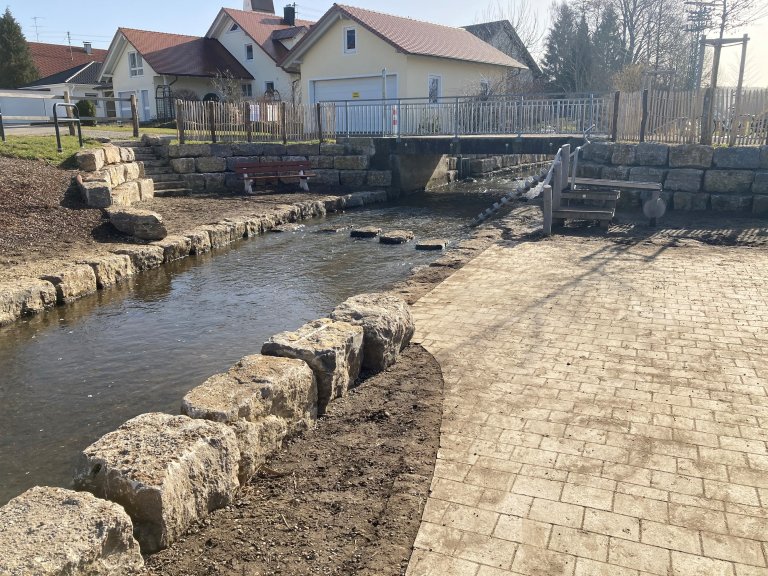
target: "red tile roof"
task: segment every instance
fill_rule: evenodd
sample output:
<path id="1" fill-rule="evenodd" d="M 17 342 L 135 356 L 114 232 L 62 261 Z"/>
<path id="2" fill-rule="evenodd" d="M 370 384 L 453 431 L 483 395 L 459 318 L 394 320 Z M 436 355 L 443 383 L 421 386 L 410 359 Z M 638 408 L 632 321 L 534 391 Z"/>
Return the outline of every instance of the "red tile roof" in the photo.
<path id="1" fill-rule="evenodd" d="M 93 49 L 91 54 L 87 54 L 84 48 L 75 46 L 71 48 L 67 45 L 61 45 L 32 42 L 28 42 L 31 55 L 41 79 L 94 61 L 103 63 L 107 54 L 107 50 Z"/>
<path id="2" fill-rule="evenodd" d="M 403 53 L 438 57 L 520 68 L 526 68 L 523 64 L 512 58 L 463 29 L 450 27 L 334 3 L 334 7 L 362 25 Z"/>
<path id="3" fill-rule="evenodd" d="M 213 77 L 220 73 L 231 72 L 234 77 L 244 79 L 253 79 L 252 75 L 230 54 L 218 40 L 191 36 L 121 28 L 119 30 L 157 74 L 180 76 Z"/>
<path id="4" fill-rule="evenodd" d="M 282 23 L 282 16 L 260 12 L 242 11 L 224 7 L 223 11 L 238 24 L 243 31 L 262 47 L 265 52 L 277 63 L 284 58 L 288 51 L 282 44 L 273 37 L 273 33 L 284 30 L 301 27 L 309 28 L 315 22 L 297 19 L 292 27 Z"/>

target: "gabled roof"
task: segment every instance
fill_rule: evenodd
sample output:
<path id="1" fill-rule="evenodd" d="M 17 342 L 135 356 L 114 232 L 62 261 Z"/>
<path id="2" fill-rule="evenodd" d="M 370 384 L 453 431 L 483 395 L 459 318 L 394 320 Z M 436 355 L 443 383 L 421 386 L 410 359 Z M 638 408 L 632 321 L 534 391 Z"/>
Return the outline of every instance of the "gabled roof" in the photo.
<path id="1" fill-rule="evenodd" d="M 31 87 L 60 84 L 98 84 L 102 64 L 98 62 L 90 62 L 76 66 L 62 72 L 44 78 L 40 78 L 27 86 Z"/>
<path id="2" fill-rule="evenodd" d="M 401 53 L 436 57 L 525 69 L 525 65 L 498 50 L 462 28 L 450 27 L 338 4 L 334 4 L 310 31 L 293 49 L 282 64 L 285 68 L 293 65 L 306 51 L 340 16 L 353 20 L 392 46 Z"/>
<path id="3" fill-rule="evenodd" d="M 91 62 L 103 62 L 107 54 L 107 50 L 93 49 L 89 55 L 83 47 L 71 47 L 67 45 L 50 44 L 34 42 L 28 42 L 31 56 L 41 78 L 45 78 Z"/>
<path id="4" fill-rule="evenodd" d="M 468 31 L 482 40 L 489 43 L 500 32 L 506 33 L 510 41 L 510 47 L 496 47 L 510 56 L 521 60 L 531 71 L 535 77 L 542 76 L 542 71 L 520 38 L 511 22 L 507 20 L 488 22 L 463 27 Z"/>
<path id="5" fill-rule="evenodd" d="M 110 48 L 108 57 L 104 63 L 102 73 L 107 75 L 113 72 L 117 58 L 126 42 L 133 46 L 147 64 L 158 74 L 175 76 L 210 77 L 229 72 L 236 78 L 245 79 L 253 79 L 252 75 L 230 54 L 218 40 L 184 35 L 119 28 Z"/>
<path id="6" fill-rule="evenodd" d="M 233 21 L 276 63 L 282 60 L 289 51 L 279 40 L 294 37 L 303 31 L 310 28 L 315 22 L 297 19 L 293 25 L 284 24 L 281 16 L 259 12 L 244 11 L 227 8 L 223 8 L 206 34 L 209 38 L 215 36 L 217 29 L 223 24 L 227 17 Z M 292 36 L 283 36 L 290 30 L 294 31 Z"/>

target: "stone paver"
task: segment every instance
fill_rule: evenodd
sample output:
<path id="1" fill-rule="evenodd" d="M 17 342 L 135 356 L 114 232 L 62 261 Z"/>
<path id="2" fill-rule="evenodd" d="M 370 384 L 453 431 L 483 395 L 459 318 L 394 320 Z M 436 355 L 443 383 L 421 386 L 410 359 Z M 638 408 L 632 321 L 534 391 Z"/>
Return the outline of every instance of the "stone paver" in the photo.
<path id="1" fill-rule="evenodd" d="M 440 362 L 447 386 L 436 473 L 408 575 L 529 576 L 768 575 L 768 299 L 768 250 L 706 246 L 669 247 L 639 243 L 623 245 L 595 239 L 556 238 L 548 241 L 490 248 L 419 301 L 414 308 L 416 337 Z"/>

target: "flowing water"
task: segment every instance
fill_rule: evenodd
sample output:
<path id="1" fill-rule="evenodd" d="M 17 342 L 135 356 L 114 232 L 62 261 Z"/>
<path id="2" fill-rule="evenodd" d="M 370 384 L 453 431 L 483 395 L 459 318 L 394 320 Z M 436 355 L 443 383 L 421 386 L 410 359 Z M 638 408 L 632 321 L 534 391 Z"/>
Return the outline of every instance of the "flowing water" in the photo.
<path id="1" fill-rule="evenodd" d="M 394 205 L 365 209 L 305 222 L 305 227 L 295 232 L 275 233 L 247 240 L 212 255 L 194 257 L 139 276 L 129 283 L 0 329 L 0 506 L 33 485 L 69 486 L 77 452 L 133 416 L 150 411 L 177 413 L 184 394 L 213 374 L 224 371 L 243 356 L 259 352 L 263 342 L 277 332 L 295 329 L 307 321 L 327 315 L 339 302 L 357 293 L 381 290 L 407 277 L 413 267 L 430 263 L 441 254 L 415 251 L 413 243 L 399 246 L 380 245 L 376 240 L 354 240 L 345 232 L 330 234 L 320 232 L 327 227 L 374 225 L 387 229 L 410 229 L 420 238 L 448 238 L 454 243 L 472 234 L 467 224 L 511 185 L 509 180 L 496 180 L 417 195 Z"/>

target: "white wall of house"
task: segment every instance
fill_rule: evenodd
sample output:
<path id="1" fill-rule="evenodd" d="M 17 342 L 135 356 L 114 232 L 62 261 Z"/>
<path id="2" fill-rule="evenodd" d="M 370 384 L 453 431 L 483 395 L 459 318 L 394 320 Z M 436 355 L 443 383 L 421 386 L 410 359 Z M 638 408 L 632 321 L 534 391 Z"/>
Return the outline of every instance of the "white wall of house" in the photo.
<path id="1" fill-rule="evenodd" d="M 142 122 L 157 117 L 155 98 L 156 73 L 146 61 L 143 62 L 141 75 L 131 76 L 129 64 L 129 54 L 137 51 L 130 43 L 126 42 L 121 52 L 117 56 L 117 63 L 113 71 L 112 82 L 115 97 L 122 98 L 128 97 L 132 94 L 136 95 L 139 111 L 139 117 Z M 117 117 L 130 118 L 130 106 L 126 103 L 118 102 L 117 107 Z"/>
<path id="2" fill-rule="evenodd" d="M 272 82 L 275 88 L 280 94 L 283 101 L 291 102 L 292 88 L 292 82 L 299 77 L 285 72 L 282 68 L 278 67 L 272 58 L 266 54 L 262 48 L 239 27 L 234 31 L 230 31 L 234 21 L 230 17 L 219 36 L 215 36 L 222 44 L 254 78 L 252 82 L 252 98 L 258 98 L 264 95 L 268 82 Z M 252 46 L 252 59 L 247 59 L 246 48 L 248 44 Z"/>
<path id="3" fill-rule="evenodd" d="M 64 101 L 61 99 L 44 99 L 24 97 L 40 95 L 63 96 L 66 90 L 70 93 L 71 102 L 75 103 L 79 100 L 104 96 L 101 92 L 94 89 L 92 85 L 70 84 L 51 84 L 36 87 L 32 89 L 9 90 L 4 92 L 19 94 L 17 97 L 0 97 L 0 108 L 5 116 L 28 116 L 53 117 L 53 108 L 55 103 Z M 97 102 L 96 115 L 100 117 L 106 116 L 105 102 Z M 63 114 L 64 110 L 60 108 L 58 113 Z M 15 123 L 11 121 L 7 123 Z"/>

